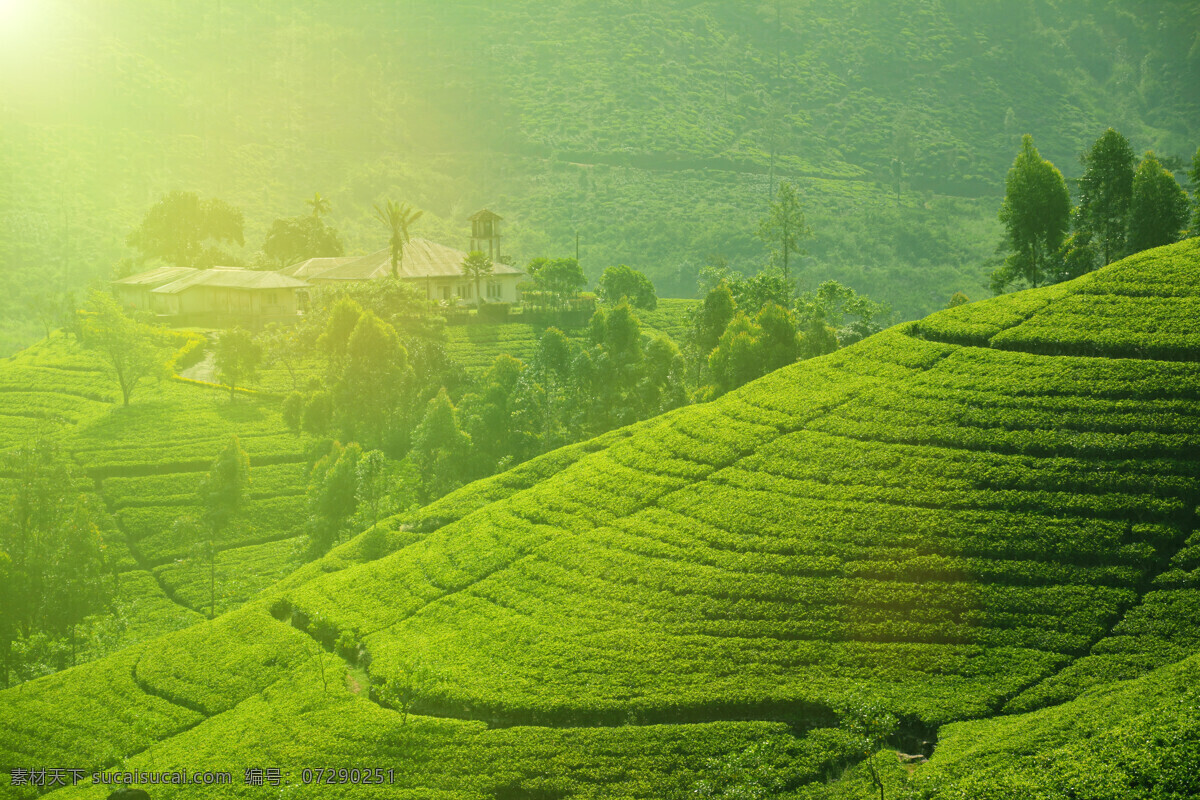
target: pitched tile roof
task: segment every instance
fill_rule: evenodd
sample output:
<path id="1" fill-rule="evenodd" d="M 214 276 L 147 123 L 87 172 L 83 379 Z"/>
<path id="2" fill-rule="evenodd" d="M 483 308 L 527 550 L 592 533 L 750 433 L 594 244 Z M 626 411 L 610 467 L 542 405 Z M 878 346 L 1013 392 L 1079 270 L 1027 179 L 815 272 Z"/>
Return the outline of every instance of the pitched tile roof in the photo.
<path id="1" fill-rule="evenodd" d="M 172 282 L 184 276 L 199 271 L 193 268 L 170 266 L 164 266 L 111 281 L 114 284 L 133 286 L 148 286 L 152 288 Z"/>
<path id="2" fill-rule="evenodd" d="M 399 266 L 399 277 L 406 278 L 463 277 L 461 266 L 468 253 L 422 238 L 413 238 L 404 247 L 402 260 Z M 390 249 L 386 248 L 330 270 L 308 276 L 315 281 L 362 280 L 381 278 L 391 275 Z M 523 270 L 496 262 L 493 266 L 493 275 L 523 275 Z"/>
<path id="3" fill-rule="evenodd" d="M 154 294 L 176 294 L 194 286 L 208 286 L 226 288 L 253 289 L 274 289 L 303 288 L 310 285 L 306 282 L 276 272 L 224 267 L 216 267 L 206 270 L 198 270 L 175 281 L 151 290 Z"/>
<path id="4" fill-rule="evenodd" d="M 311 258 L 276 271 L 281 274 L 302 279 L 357 260 L 360 256 L 349 256 L 347 257 L 321 257 Z"/>

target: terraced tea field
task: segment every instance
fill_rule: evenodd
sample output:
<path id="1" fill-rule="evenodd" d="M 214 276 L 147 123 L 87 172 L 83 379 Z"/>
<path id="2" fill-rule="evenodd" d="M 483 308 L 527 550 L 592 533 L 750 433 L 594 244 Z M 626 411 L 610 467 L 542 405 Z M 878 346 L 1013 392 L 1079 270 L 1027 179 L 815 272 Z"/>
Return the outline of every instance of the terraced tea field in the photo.
<path id="1" fill-rule="evenodd" d="M 686 407 L 490 478 L 350 542 L 227 615 L 0 695 L 0 763 L 233 770 L 235 788 L 176 787 L 168 797 L 267 796 L 240 783 L 244 766 L 281 766 L 295 786 L 306 767 L 391 769 L 389 784 L 338 789 L 340 797 L 711 797 L 742 780 L 782 797 L 879 796 L 859 769 L 827 784 L 861 756 L 836 713 L 844 705 L 873 700 L 901 719 L 893 748 L 940 742 L 904 789 L 926 798 L 1193 797 L 1198 733 L 1194 680 L 1200 644 L 1200 484 L 1200 333 L 1189 305 L 1200 280 L 1200 242 L 1191 241 L 1129 259 L 1067 284 L 967 305 L 883 332 L 837 353 L 784 368 L 708 404 Z M 103 787 L 53 791 L 53 797 L 104 797 Z M 154 480 L 164 506 L 178 501 L 172 480 Z M 886 778 L 893 797 L 907 779 L 894 761 Z M 1135 763 L 1117 759 L 1120 744 L 1134 743 Z M 323 796 L 316 787 L 293 786 L 296 796 Z"/>
<path id="2" fill-rule="evenodd" d="M 519 321 L 495 325 L 459 325 L 447 327 L 447 353 L 470 377 L 479 377 L 490 367 L 499 355 L 509 355 L 527 362 L 533 357 L 539 337 L 546 326 Z M 690 324 L 689 313 L 698 300 L 665 298 L 658 301 L 658 307 L 653 311 L 639 309 L 634 312 L 639 320 L 644 336 L 665 335 L 681 347 Z M 564 331 L 574 342 L 586 340 L 587 329 L 569 329 Z"/>
<path id="3" fill-rule="evenodd" d="M 56 440 L 89 483 L 82 488 L 100 497 L 117 524 L 117 536 L 105 544 L 118 569 L 117 617 L 122 621 L 118 642 L 139 642 L 197 622 L 208 605 L 207 571 L 193 557 L 193 545 L 171 531 L 176 519 L 198 513 L 196 487 L 231 434 L 236 433 L 252 459 L 251 484 L 247 511 L 223 533 L 217 560 L 218 610 L 237 605 L 298 567 L 305 484 L 305 440 L 286 432 L 275 401 L 241 395 L 232 403 L 220 388 L 187 381 L 167 380 L 142 386 L 129 407 L 120 406 L 120 392 L 107 369 L 60 334 L 0 363 L 0 449 L 7 449 L 38 435 Z"/>

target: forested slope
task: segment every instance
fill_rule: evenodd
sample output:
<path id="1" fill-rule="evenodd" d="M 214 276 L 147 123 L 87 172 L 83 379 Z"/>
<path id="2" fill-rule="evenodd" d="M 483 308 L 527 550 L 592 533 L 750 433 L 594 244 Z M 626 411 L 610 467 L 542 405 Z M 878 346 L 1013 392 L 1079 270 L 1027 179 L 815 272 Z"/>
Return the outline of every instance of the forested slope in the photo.
<path id="1" fill-rule="evenodd" d="M 664 296 L 688 296 L 700 268 L 715 254 L 755 272 L 769 255 L 754 233 L 775 181 L 797 181 L 815 234 L 801 277 L 808 284 L 835 277 L 913 317 L 939 308 L 957 288 L 981 297 L 999 228 L 995 216 L 1005 170 L 1026 131 L 1069 176 L 1077 174 L 1076 155 L 1110 124 L 1126 133 L 1137 147 L 1187 159 L 1195 149 L 1200 116 L 1194 91 L 1200 60 L 1194 4 L 1010 0 L 982 4 L 947 0 L 719 2 L 576 2 L 310 3 L 297 10 L 266 2 L 214 3 L 24 3 L 4 34 L 0 166 L 0 256 L 6 351 L 29 339 L 35 325 L 24 296 L 31 288 L 70 288 L 109 271 L 126 250 L 123 239 L 161 194 L 182 188 L 229 201 L 246 212 L 246 259 L 257 250 L 272 219 L 300 214 L 314 190 L 325 194 L 350 252 L 374 252 L 386 239 L 370 208 L 387 196 L 425 209 L 419 235 L 465 247 L 467 214 L 488 205 L 505 217 L 506 253 L 516 260 L 573 253 L 576 233 L 591 278 L 622 261 L 649 273 Z M 900 202 L 892 194 L 892 158 L 905 163 Z"/>
<path id="2" fill-rule="evenodd" d="M 886 331 L 836 353 L 784 368 L 708 404 L 688 407 L 518 468 L 524 475 L 498 476 L 441 500 L 441 512 L 395 521 L 396 534 L 359 539 L 238 611 L 99 661 L 0 694 L 0 763 L 207 769 L 281 765 L 295 783 L 303 766 L 393 768 L 395 785 L 348 790 L 347 796 L 523 797 L 564 796 L 681 797 L 737 767 L 750 744 L 779 793 L 810 797 L 840 790 L 819 780 L 856 757 L 836 714 L 842 704 L 876 700 L 901 718 L 899 747 L 944 733 L 947 750 L 918 771 L 916 789 L 946 796 L 1006 796 L 1004 780 L 1048 798 L 1072 797 L 1067 773 L 1037 770 L 1038 758 L 1063 749 L 1096 764 L 1109 745 L 1142 731 L 1194 741 L 1194 703 L 1174 703 L 1170 687 L 1186 680 L 1200 642 L 1194 558 L 1200 449 L 1200 335 L 1187 316 L 1200 284 L 1200 246 L 1189 242 L 1145 253 L 1068 284 L 968 305 Z M 1094 797 L 1168 797 L 1187 781 L 1188 763 L 1167 760 L 1153 770 L 1127 770 Z M 1084 329 L 1075 304 L 1119 308 L 1133 296 L 1144 302 Z M 939 727 L 1068 701 L 1021 718 Z M 223 796 L 211 787 L 183 787 L 162 796 Z M 980 749 L 976 731 L 1005 737 Z M 104 796 L 102 790 L 80 788 L 60 795 Z M 1069 346 L 1047 344 L 1056 325 Z"/>

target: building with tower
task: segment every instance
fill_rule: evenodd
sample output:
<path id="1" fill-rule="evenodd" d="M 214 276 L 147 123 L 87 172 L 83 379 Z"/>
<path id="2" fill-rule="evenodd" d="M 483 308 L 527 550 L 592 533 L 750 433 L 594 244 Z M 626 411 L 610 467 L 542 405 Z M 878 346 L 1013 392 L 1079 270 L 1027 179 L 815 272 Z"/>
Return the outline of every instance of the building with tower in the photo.
<path id="1" fill-rule="evenodd" d="M 307 306 L 309 289 L 315 286 L 384 279 L 392 275 L 390 247 L 364 256 L 312 258 L 277 271 L 264 271 L 225 267 L 202 270 L 180 267 L 161 267 L 111 282 L 116 297 L 128 308 L 151 312 L 167 324 L 260 327 L 269 322 L 294 322 Z M 472 228 L 470 250 L 483 252 L 493 260 L 492 271 L 477 283 L 462 272 L 462 265 L 469 253 L 422 238 L 413 238 L 404 244 L 395 277 L 418 288 L 427 298 L 448 306 L 482 304 L 514 304 L 520 301 L 525 272 L 502 262 L 500 252 L 499 216 L 486 208 L 470 217 Z"/>
<path id="2" fill-rule="evenodd" d="M 469 251 L 477 251 L 485 253 L 495 262 L 503 261 L 500 248 L 500 232 L 499 223 L 502 218 L 488 209 L 484 209 L 468 218 L 472 225 L 472 232 Z"/>

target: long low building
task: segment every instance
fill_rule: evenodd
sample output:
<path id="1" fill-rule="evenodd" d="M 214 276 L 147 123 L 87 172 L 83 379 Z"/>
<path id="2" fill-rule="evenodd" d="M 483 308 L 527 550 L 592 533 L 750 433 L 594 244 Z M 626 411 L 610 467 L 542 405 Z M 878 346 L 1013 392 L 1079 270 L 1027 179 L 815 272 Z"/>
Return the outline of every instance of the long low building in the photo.
<path id="1" fill-rule="evenodd" d="M 150 291 L 198 271 L 192 268 L 164 266 L 111 281 L 114 294 L 119 303 L 127 309 L 154 313 Z"/>
<path id="2" fill-rule="evenodd" d="M 389 278 L 392 274 L 390 248 L 364 256 L 313 258 L 277 271 L 224 267 L 198 269 L 183 267 L 162 267 L 112 281 L 114 294 L 125 307 L 154 314 L 167 325 L 224 327 L 234 325 L 256 328 L 271 322 L 293 322 L 307 307 L 309 291 L 319 287 Z M 397 271 L 399 279 L 416 287 L 429 299 L 447 305 L 476 305 L 476 280 L 463 274 L 462 265 L 468 253 L 426 239 L 416 238 L 406 243 Z M 518 303 L 525 272 L 506 264 L 493 262 L 491 274 L 480 278 L 477 290 L 485 303 Z"/>
<path id="3" fill-rule="evenodd" d="M 304 281 L 276 272 L 227 267 L 204 269 L 164 267 L 113 281 L 114 290 L 119 301 L 127 307 L 152 313 L 168 324 L 183 326 L 207 326 L 222 327 L 236 325 L 257 328 L 271 322 L 287 323 L 296 321 L 305 306 L 310 285 Z"/>

